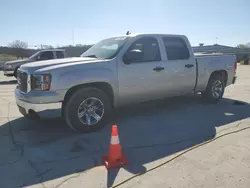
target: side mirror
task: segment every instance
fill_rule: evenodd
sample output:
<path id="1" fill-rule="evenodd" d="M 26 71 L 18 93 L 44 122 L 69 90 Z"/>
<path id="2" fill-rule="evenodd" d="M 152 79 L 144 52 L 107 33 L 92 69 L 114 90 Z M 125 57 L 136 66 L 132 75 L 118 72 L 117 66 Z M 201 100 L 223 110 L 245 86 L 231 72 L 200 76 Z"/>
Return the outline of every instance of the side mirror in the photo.
<path id="1" fill-rule="evenodd" d="M 36 59 L 37 61 L 41 60 L 40 54 L 39 56 L 38 55 Z"/>
<path id="2" fill-rule="evenodd" d="M 143 53 L 142 51 L 138 49 L 134 49 L 134 50 L 129 51 L 124 55 L 123 60 L 125 64 L 130 64 L 131 62 L 135 62 L 142 59 L 143 57 Z"/>

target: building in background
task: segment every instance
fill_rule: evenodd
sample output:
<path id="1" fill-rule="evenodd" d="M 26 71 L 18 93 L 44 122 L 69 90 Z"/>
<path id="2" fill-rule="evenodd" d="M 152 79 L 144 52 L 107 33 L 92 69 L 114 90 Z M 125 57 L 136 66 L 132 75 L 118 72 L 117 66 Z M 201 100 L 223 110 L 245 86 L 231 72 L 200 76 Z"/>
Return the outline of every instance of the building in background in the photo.
<path id="1" fill-rule="evenodd" d="M 197 53 L 215 53 L 236 54 L 238 63 L 239 62 L 245 60 L 249 61 L 250 57 L 250 48 L 239 48 L 227 46 L 217 44 L 211 45 L 205 45 L 202 43 L 200 43 L 199 46 L 196 46 L 192 47 L 194 52 Z"/>

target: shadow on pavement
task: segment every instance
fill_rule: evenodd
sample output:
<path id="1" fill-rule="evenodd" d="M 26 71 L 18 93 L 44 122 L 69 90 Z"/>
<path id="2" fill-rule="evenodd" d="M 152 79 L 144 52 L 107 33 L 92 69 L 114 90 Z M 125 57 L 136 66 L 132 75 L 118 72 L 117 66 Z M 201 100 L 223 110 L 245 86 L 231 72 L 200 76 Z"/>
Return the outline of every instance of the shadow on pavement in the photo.
<path id="1" fill-rule="evenodd" d="M 134 174 L 146 171 L 146 164 L 155 161 L 213 138 L 216 134 L 216 127 L 222 126 L 249 117 L 250 107 L 248 103 L 244 103 L 244 105 L 234 105 L 235 101 L 228 99 L 223 99 L 219 104 L 204 104 L 198 95 L 189 97 L 178 97 L 171 99 L 151 102 L 120 109 L 113 113 L 113 117 L 110 121 L 109 126 L 97 132 L 88 134 L 81 134 L 72 132 L 61 119 L 35 122 L 22 118 L 16 119 L 8 123 L 1 126 L 0 132 L 10 130 L 14 141 L 18 146 L 22 145 L 24 160 L 28 160 L 37 173 L 37 177 L 21 180 L 22 186 L 26 186 L 57 179 L 69 175 L 74 175 L 78 172 L 82 172 L 96 167 L 102 165 L 102 156 L 108 153 L 108 149 L 110 140 L 110 125 L 117 124 L 119 128 L 120 138 L 123 150 L 129 161 L 129 166 L 123 168 Z M 112 170 L 107 173 L 107 187 L 111 187 L 120 169 Z M 6 178 L 4 186 L 8 187 L 8 181 Z"/>
<path id="2" fill-rule="evenodd" d="M 0 85 L 10 85 L 17 84 L 17 80 L 12 80 L 8 81 L 0 81 Z"/>

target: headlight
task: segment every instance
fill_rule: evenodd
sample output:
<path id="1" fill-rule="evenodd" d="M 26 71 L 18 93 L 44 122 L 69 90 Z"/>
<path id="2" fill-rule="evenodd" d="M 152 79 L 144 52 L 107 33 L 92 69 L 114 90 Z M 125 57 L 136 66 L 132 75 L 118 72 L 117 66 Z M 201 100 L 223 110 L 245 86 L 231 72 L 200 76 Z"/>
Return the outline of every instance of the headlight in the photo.
<path id="1" fill-rule="evenodd" d="M 49 74 L 45 74 L 43 75 L 31 75 L 31 90 L 37 90 L 48 91 L 50 89 L 51 81 L 51 75 Z"/>
<path id="2" fill-rule="evenodd" d="M 8 69 L 11 69 L 12 67 L 12 65 L 5 64 L 7 65 L 3 65 Z"/>

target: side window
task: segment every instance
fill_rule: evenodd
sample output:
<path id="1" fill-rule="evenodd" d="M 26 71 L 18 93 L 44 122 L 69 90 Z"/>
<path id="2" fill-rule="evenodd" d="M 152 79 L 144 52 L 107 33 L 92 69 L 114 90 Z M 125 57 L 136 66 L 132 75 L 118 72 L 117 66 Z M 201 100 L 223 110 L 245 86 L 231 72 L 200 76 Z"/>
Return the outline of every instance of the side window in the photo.
<path id="1" fill-rule="evenodd" d="M 179 60 L 188 59 L 190 55 L 186 44 L 181 38 L 173 37 L 164 37 L 163 40 L 168 60 Z"/>
<path id="2" fill-rule="evenodd" d="M 64 58 L 64 54 L 63 51 L 56 51 L 56 54 L 57 58 Z"/>
<path id="3" fill-rule="evenodd" d="M 42 52 L 40 56 L 41 61 L 42 60 L 45 60 L 54 59 L 54 56 L 52 51 L 44 51 L 46 52 Z"/>
<path id="4" fill-rule="evenodd" d="M 135 41 L 130 47 L 127 52 L 128 52 L 132 50 L 140 50 L 142 53 L 141 58 L 131 63 L 145 62 L 156 61 L 161 61 L 161 57 L 158 43 L 156 39 L 151 37 L 144 37 Z"/>

